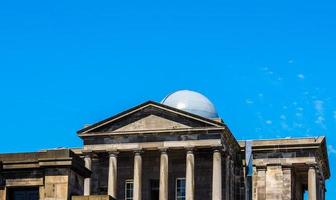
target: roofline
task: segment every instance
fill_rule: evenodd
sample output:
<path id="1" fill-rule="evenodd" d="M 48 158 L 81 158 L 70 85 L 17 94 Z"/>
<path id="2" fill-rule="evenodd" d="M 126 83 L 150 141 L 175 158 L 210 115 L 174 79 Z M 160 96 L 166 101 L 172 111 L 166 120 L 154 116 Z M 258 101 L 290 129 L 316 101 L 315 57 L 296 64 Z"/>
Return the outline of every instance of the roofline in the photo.
<path id="1" fill-rule="evenodd" d="M 103 120 L 81 129 L 77 131 L 78 136 L 79 135 L 83 133 L 85 133 L 93 129 L 97 128 L 110 122 L 116 119 L 120 118 L 138 110 L 147 106 L 151 105 L 168 110 L 170 110 L 181 115 L 182 115 L 198 119 L 207 123 L 210 123 L 216 126 L 223 127 L 224 127 L 224 124 L 220 122 L 210 119 L 201 116 L 188 112 L 175 108 L 149 100 L 143 103 L 126 110 L 119 113 Z"/>
<path id="2" fill-rule="evenodd" d="M 252 147 L 253 151 L 264 150 L 268 148 L 272 148 L 276 147 L 280 149 L 282 147 L 286 147 L 290 146 L 295 148 L 301 148 L 305 146 L 312 148 L 317 148 L 321 150 L 323 155 L 324 164 L 325 164 L 326 172 L 325 176 L 327 179 L 330 178 L 330 173 L 329 160 L 326 141 L 326 136 L 320 136 L 316 137 L 287 138 L 269 139 L 255 140 L 251 140 L 252 142 Z M 248 141 L 246 140 L 239 140 L 238 142 L 241 148 L 241 150 L 244 150 L 245 146 L 245 141 Z M 296 143 L 292 143 L 296 141 L 298 142 Z M 268 143 L 270 142 L 275 142 L 273 143 Z"/>

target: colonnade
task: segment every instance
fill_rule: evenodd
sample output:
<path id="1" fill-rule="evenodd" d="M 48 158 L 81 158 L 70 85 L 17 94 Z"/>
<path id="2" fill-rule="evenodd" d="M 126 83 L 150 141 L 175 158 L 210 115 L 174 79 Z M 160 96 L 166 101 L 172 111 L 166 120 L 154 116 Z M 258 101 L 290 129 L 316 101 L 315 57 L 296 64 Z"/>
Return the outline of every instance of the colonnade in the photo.
<path id="1" fill-rule="evenodd" d="M 222 152 L 218 149 L 214 149 L 213 152 L 212 195 L 212 200 L 222 200 Z M 185 178 L 186 182 L 186 200 L 195 200 L 195 161 L 194 152 L 192 148 L 188 148 L 186 155 L 186 174 Z M 158 150 L 161 152 L 160 157 L 160 170 L 159 193 L 159 200 L 168 200 L 168 160 L 169 158 L 166 147 Z M 134 150 L 134 160 L 133 183 L 133 200 L 142 200 L 142 192 L 141 194 L 142 186 L 142 150 Z M 117 197 L 117 157 L 118 152 L 112 150 L 109 154 L 108 183 L 108 195 L 109 195 L 115 198 Z M 90 195 L 90 188 L 91 178 L 85 178 L 84 183 L 84 195 Z M 85 161 L 85 166 L 89 169 L 91 169 L 91 158 L 90 154 L 87 154 L 84 159 Z"/>

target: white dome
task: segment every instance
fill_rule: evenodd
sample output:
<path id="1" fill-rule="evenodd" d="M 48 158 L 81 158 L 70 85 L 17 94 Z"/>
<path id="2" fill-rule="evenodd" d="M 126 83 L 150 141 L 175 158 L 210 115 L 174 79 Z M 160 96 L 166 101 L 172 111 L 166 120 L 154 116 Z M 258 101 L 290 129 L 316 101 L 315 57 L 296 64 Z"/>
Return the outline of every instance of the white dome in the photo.
<path id="1" fill-rule="evenodd" d="M 218 114 L 213 104 L 208 98 L 201 94 L 197 92 L 188 90 L 179 90 L 165 97 L 161 102 L 162 104 L 179 109 L 207 118 L 218 118 Z"/>

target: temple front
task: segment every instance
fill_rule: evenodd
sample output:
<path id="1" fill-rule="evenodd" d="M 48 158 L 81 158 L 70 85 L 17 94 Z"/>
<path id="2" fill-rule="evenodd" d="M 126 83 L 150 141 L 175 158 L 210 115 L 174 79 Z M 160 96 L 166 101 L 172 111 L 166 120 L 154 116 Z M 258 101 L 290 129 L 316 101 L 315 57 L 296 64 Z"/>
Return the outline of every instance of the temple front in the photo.
<path id="1" fill-rule="evenodd" d="M 330 176 L 325 137 L 258 140 L 238 141 L 228 127 L 218 115 L 214 106 L 205 96 L 193 91 L 182 90 L 169 95 L 160 103 L 149 101 L 77 131 L 78 136 L 83 140 L 83 147 L 74 149 L 57 149 L 28 153 L 0 154 L 0 200 L 100 200 L 107 199 L 130 200 L 273 200 L 303 200 L 306 191 L 310 200 L 324 200 L 326 191 L 325 182 Z"/>

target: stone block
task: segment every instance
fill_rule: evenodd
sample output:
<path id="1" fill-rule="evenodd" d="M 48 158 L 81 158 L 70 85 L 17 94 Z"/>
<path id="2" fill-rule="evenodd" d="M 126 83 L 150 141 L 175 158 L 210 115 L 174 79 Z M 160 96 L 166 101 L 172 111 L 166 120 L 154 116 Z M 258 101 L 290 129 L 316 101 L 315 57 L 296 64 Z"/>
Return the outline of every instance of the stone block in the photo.
<path id="1" fill-rule="evenodd" d="M 107 195 L 91 195 L 89 196 L 72 196 L 71 200 L 113 200 L 113 198 L 111 196 Z"/>

